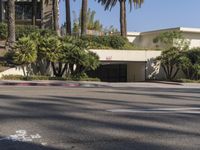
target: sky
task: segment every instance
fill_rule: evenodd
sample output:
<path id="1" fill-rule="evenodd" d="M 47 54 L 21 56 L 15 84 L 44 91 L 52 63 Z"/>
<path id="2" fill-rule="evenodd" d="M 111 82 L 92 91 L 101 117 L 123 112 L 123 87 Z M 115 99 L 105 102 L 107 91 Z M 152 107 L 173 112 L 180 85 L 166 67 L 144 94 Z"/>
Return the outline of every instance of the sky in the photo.
<path id="1" fill-rule="evenodd" d="M 200 0 L 143 0 L 145 1 L 141 8 L 130 11 L 128 4 L 127 7 L 127 27 L 129 32 L 134 31 L 139 32 L 160 29 L 175 27 L 189 27 L 200 28 Z M 105 11 L 103 6 L 98 3 L 94 0 L 88 0 L 89 4 L 89 8 L 96 11 L 96 19 L 101 21 L 104 27 L 108 27 L 112 25 L 119 30 L 120 25 L 119 18 L 119 4 L 110 11 Z M 71 11 L 76 11 L 77 14 L 79 14 L 81 6 L 81 0 L 71 0 Z M 60 7 L 60 24 L 63 24 L 65 21 L 65 7 L 64 0 L 61 0 Z M 73 21 L 73 14 L 72 19 Z"/>

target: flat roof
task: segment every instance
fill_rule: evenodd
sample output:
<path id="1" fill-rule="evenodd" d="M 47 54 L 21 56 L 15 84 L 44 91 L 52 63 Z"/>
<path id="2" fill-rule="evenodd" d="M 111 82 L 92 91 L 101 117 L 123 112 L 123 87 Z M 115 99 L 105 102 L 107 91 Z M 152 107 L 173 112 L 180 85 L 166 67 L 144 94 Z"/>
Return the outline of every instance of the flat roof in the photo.
<path id="1" fill-rule="evenodd" d="M 172 31 L 178 31 L 185 32 L 196 33 L 200 33 L 200 28 L 196 28 L 182 27 L 174 27 L 176 28 L 171 28 L 161 29 L 149 31 L 141 32 L 128 32 L 127 35 L 130 36 L 136 36 L 140 35 L 151 34 L 163 32 Z"/>
<path id="2" fill-rule="evenodd" d="M 127 35 L 130 36 L 137 36 L 141 34 L 140 32 L 127 32 Z"/>
<path id="3" fill-rule="evenodd" d="M 185 32 L 191 32 L 196 33 L 200 33 L 200 28 L 190 28 L 184 27 L 180 27 L 180 31 Z"/>

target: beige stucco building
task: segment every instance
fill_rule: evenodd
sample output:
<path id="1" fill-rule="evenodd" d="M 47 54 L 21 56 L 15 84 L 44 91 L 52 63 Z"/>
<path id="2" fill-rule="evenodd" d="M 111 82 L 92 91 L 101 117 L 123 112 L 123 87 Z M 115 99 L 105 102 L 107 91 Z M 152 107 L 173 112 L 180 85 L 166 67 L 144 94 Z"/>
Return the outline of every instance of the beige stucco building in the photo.
<path id="1" fill-rule="evenodd" d="M 179 28 L 174 28 L 158 30 L 145 32 L 129 32 L 127 37 L 129 41 L 136 45 L 139 49 L 147 49 L 145 50 L 91 50 L 98 54 L 102 63 L 100 70 L 96 72 L 103 80 L 108 81 L 128 81 L 126 82 L 144 81 L 150 79 L 164 79 L 165 75 L 163 70 L 158 63 L 155 63 L 155 58 L 160 56 L 162 49 L 164 48 L 161 43 L 153 43 L 154 38 L 158 36 L 161 33 L 171 31 L 180 31 L 187 42 L 188 40 L 189 48 L 200 47 L 200 28 L 191 28 L 177 27 Z M 184 78 L 184 74 L 180 71 L 177 76 L 177 78 Z M 161 50 L 155 50 L 159 48 Z"/>
<path id="2" fill-rule="evenodd" d="M 137 47 L 151 49 L 159 48 L 161 49 L 163 48 L 161 44 L 155 43 L 154 44 L 153 39 L 161 33 L 171 31 L 180 31 L 185 40 L 187 40 L 189 43 L 190 48 L 199 47 L 200 47 L 200 28 L 194 28 L 176 27 L 178 28 L 173 28 L 157 30 L 150 31 L 144 32 L 128 32 L 128 36 L 127 37 L 130 42 L 134 43 Z"/>

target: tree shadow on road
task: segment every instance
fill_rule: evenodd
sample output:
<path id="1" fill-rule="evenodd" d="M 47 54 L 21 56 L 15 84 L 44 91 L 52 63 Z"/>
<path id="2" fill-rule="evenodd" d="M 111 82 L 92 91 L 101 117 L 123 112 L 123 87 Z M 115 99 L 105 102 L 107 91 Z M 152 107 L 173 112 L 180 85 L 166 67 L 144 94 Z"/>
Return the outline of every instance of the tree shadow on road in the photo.
<path id="1" fill-rule="evenodd" d="M 7 139 L 4 137 L 0 136 L 0 149 L 3 150 L 60 150 L 62 149 L 53 148 L 48 146 L 44 146 L 40 144 L 41 145 L 34 143 L 19 141 L 15 141 Z"/>
<path id="2" fill-rule="evenodd" d="M 114 114 L 98 108 L 99 105 L 111 105 L 117 107 L 123 106 L 124 107 L 141 107 L 140 103 L 136 103 L 124 100 L 117 100 L 110 98 L 107 99 L 94 97 L 81 96 L 74 97 L 66 96 L 62 96 L 46 95 L 45 98 L 39 98 L 7 95 L 0 94 L 0 100 L 11 103 L 11 105 L 1 106 L 0 117 L 0 122 L 16 120 L 22 122 L 39 122 L 39 127 L 50 131 L 56 134 L 62 134 L 61 139 L 55 139 L 59 141 L 62 140 L 70 144 L 80 147 L 80 150 L 131 150 L 135 149 L 142 150 L 168 150 L 183 149 L 185 148 L 178 145 L 170 145 L 167 140 L 171 140 L 171 137 L 180 140 L 185 137 L 197 139 L 200 137 L 200 133 L 194 131 L 191 127 L 191 130 L 187 130 L 180 128 L 173 128 L 171 127 L 182 125 L 187 121 L 194 122 L 199 122 L 199 115 L 168 114 L 162 115 L 140 114 Z M 20 150 L 32 150 L 31 147 L 35 150 L 59 150 L 44 147 L 39 145 L 31 144 L 22 142 Z M 5 145 L 12 146 L 12 142 L 4 143 L 0 142 L 0 150 L 10 150 L 8 149 L 1 149 L 1 147 L 5 147 Z M 166 142 L 159 142 L 160 138 L 167 139 Z M 195 149 L 196 147 L 186 147 L 185 149 Z M 142 140 L 144 138 L 148 139 L 149 141 Z"/>

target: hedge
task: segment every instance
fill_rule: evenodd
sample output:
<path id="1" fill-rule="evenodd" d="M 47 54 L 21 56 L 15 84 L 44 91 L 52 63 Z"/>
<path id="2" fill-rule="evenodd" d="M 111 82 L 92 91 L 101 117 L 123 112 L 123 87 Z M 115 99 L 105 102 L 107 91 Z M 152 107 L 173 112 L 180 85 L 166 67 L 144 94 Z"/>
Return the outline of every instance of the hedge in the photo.
<path id="1" fill-rule="evenodd" d="M 30 80 L 28 81 L 35 80 L 53 80 L 68 81 L 100 81 L 100 79 L 96 78 L 91 78 L 87 77 L 83 78 L 68 78 L 64 77 L 60 78 L 62 77 L 58 77 L 42 76 L 30 76 L 28 77 L 20 75 L 3 75 L 1 79 L 6 80 Z"/>
<path id="2" fill-rule="evenodd" d="M 42 34 L 46 34 L 47 33 L 52 34 L 56 34 L 55 31 L 47 29 L 40 29 L 39 27 L 30 25 L 16 25 L 16 39 L 18 39 L 24 36 L 27 36 L 34 32 L 38 32 Z M 6 40 L 8 32 L 7 28 L 7 24 L 3 23 L 0 23 L 0 40 Z"/>
<path id="3" fill-rule="evenodd" d="M 121 36 L 112 35 L 110 36 L 87 36 L 81 37 L 82 39 L 83 40 L 88 42 L 90 47 L 90 48 L 95 49 L 102 49 L 100 48 L 105 49 L 121 49 L 132 48 L 133 50 L 134 46 L 128 41 L 128 39 Z"/>

